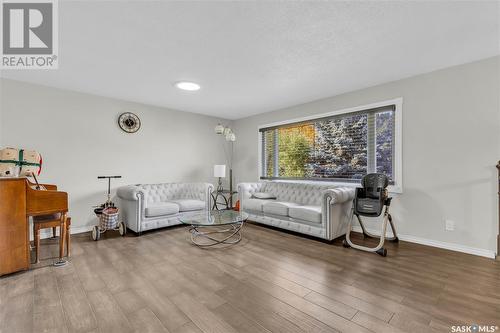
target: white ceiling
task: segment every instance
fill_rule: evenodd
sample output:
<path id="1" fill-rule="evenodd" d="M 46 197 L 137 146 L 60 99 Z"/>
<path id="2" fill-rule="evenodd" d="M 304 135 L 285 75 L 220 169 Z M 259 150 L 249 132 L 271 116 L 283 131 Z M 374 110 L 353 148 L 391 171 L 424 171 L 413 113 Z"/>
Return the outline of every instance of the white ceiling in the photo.
<path id="1" fill-rule="evenodd" d="M 344 1 L 316 2 L 164 2 L 156 1 L 114 2 L 88 1 L 70 2 L 62 0 L 59 4 L 60 28 L 60 69 L 50 71 L 2 71 L 3 77 L 181 110 L 234 119 L 298 104 L 394 80 L 499 54 L 499 2 L 459 1 L 404 2 Z M 189 79 L 202 85 L 199 92 L 183 92 L 173 87 L 172 82 Z"/>

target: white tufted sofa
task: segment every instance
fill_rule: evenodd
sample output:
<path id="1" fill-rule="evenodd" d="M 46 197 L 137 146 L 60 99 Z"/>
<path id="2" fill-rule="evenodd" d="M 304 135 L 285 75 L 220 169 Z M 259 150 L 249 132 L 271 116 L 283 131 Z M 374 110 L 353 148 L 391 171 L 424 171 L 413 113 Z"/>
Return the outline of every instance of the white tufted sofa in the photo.
<path id="1" fill-rule="evenodd" d="M 202 210 L 210 210 L 211 198 L 210 194 L 213 190 L 213 185 L 206 183 L 163 183 L 161 184 L 151 184 L 129 185 L 118 188 L 117 195 L 120 200 L 121 215 L 128 228 L 137 233 L 148 230 L 174 225 L 181 224 L 178 218 L 181 216 L 196 213 Z"/>
<path id="2" fill-rule="evenodd" d="M 331 185 L 278 182 L 269 182 L 243 183 L 238 184 L 238 194 L 240 202 L 240 208 L 249 214 L 249 220 L 301 233 L 329 240 L 342 236 L 346 231 L 347 221 L 355 191 L 354 187 L 336 187 Z M 255 192 L 262 192 L 272 194 L 277 199 L 259 199 L 252 197 Z"/>

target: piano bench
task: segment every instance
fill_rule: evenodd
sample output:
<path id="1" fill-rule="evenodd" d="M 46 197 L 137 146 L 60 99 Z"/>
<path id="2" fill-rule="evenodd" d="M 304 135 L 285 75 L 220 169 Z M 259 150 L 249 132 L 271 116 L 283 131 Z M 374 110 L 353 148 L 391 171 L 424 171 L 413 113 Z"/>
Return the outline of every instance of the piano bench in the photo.
<path id="1" fill-rule="evenodd" d="M 33 217 L 33 230 L 34 238 L 35 256 L 36 258 L 35 263 L 40 263 L 40 230 L 50 228 L 52 228 L 54 237 L 55 235 L 55 229 L 61 226 L 61 219 L 60 214 L 51 214 L 53 215 L 37 216 Z M 69 258 L 70 254 L 70 248 L 71 240 L 70 235 L 71 217 L 67 217 L 63 233 L 60 229 L 60 236 L 64 234 L 64 239 L 60 237 L 59 241 L 60 247 L 60 259 L 64 256 L 64 244 L 66 248 L 66 254 Z"/>

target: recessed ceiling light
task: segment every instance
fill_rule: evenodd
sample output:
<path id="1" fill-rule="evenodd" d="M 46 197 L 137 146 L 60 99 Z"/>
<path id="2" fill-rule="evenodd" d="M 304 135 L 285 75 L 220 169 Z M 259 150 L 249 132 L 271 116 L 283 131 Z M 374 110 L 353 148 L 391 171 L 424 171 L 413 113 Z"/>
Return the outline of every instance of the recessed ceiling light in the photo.
<path id="1" fill-rule="evenodd" d="M 175 83 L 175 86 L 180 89 L 190 91 L 196 91 L 200 89 L 201 88 L 199 84 L 192 82 L 184 81 L 180 81 Z"/>

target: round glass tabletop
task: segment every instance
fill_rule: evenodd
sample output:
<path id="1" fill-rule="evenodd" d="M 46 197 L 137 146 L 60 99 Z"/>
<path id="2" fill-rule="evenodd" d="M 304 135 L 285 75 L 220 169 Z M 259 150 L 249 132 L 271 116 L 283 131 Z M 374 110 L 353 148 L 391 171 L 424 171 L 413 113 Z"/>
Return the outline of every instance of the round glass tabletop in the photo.
<path id="1" fill-rule="evenodd" d="M 209 226 L 226 225 L 235 224 L 243 222 L 248 219 L 248 213 L 236 211 L 232 210 L 208 211 L 204 210 L 206 211 L 191 214 L 187 214 L 178 218 L 184 224 L 196 226 Z"/>

